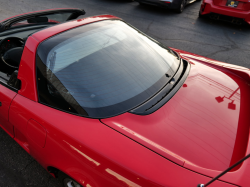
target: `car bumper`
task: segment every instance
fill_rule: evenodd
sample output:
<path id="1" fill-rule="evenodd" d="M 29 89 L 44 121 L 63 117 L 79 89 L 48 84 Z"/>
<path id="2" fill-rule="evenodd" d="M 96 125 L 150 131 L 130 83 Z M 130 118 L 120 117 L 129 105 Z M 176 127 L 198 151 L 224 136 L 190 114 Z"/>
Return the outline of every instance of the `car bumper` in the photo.
<path id="1" fill-rule="evenodd" d="M 151 5 L 167 9 L 174 9 L 178 8 L 178 4 L 179 0 L 134 0 L 140 3 Z"/>
<path id="2" fill-rule="evenodd" d="M 245 11 L 237 9 L 235 9 L 219 6 L 213 4 L 213 0 L 203 0 L 200 11 L 202 15 L 213 13 L 221 15 L 223 15 L 238 18 L 242 19 L 248 23 L 249 25 L 250 23 L 250 11 Z"/>

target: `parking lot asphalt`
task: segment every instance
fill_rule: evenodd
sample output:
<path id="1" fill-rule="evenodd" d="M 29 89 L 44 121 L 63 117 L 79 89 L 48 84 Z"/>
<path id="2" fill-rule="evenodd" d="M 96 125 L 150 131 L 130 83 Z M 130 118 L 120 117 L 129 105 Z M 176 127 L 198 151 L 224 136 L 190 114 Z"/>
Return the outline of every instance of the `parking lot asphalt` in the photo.
<path id="1" fill-rule="evenodd" d="M 200 5 L 200 1 L 188 5 L 182 14 L 178 14 L 173 11 L 165 10 L 150 6 L 141 6 L 136 2 L 132 2 L 125 0 L 55 0 L 51 1 L 45 0 L 0 0 L 0 20 L 12 16 L 22 13 L 52 8 L 67 8 L 65 7 L 81 8 L 85 10 L 87 14 L 81 17 L 86 17 L 103 14 L 111 14 L 121 18 L 138 28 L 150 36 L 158 40 L 168 46 L 205 56 L 217 60 L 250 68 L 250 26 L 240 26 L 208 19 L 198 19 L 198 13 Z M 0 187 L 60 187 L 58 181 L 53 178 L 27 153 L 11 138 L 2 130 L 0 130 Z"/>

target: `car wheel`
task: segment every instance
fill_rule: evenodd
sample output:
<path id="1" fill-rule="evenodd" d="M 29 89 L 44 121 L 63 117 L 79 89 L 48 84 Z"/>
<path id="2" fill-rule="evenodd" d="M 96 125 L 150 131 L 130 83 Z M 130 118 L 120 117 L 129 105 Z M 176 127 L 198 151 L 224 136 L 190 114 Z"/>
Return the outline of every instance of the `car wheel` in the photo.
<path id="1" fill-rule="evenodd" d="M 185 0 L 182 0 L 182 1 L 178 8 L 177 7 L 177 12 L 180 13 L 182 13 L 184 9 L 185 5 Z"/>
<path id="2" fill-rule="evenodd" d="M 64 187 L 82 187 L 82 186 L 72 179 L 70 178 L 65 178 L 64 181 Z"/>
<path id="3" fill-rule="evenodd" d="M 60 172 L 59 175 L 59 179 L 63 187 L 83 187 L 73 179 L 65 174 Z"/>

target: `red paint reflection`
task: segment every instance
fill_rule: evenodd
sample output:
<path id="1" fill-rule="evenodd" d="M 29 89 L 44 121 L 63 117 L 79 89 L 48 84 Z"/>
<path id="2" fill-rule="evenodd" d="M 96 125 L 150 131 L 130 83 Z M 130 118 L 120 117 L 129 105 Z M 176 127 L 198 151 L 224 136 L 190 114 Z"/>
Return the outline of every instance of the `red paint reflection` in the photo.
<path id="1" fill-rule="evenodd" d="M 227 99 L 232 101 L 229 103 L 228 104 L 228 108 L 232 110 L 236 110 L 236 104 L 234 104 L 234 102 L 235 100 L 230 99 L 232 98 L 234 94 L 236 94 L 239 89 L 239 87 L 228 97 L 225 96 L 221 97 L 222 96 L 215 97 L 216 101 L 219 103 L 223 102 L 225 97 Z"/>

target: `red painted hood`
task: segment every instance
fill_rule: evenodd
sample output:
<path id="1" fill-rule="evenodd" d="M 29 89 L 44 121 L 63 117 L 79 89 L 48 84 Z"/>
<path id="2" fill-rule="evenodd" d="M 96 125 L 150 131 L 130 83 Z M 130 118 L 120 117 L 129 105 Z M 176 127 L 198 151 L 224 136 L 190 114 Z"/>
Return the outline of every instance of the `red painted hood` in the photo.
<path id="1" fill-rule="evenodd" d="M 150 115 L 144 115 L 144 116 L 127 113 L 111 118 L 100 120 L 105 124 L 164 157 L 180 165 L 184 166 L 188 165 L 194 167 L 221 171 L 225 169 L 232 163 L 245 155 L 248 137 L 248 133 L 241 132 L 248 132 L 249 117 L 242 111 L 249 110 L 249 106 L 241 103 L 249 102 L 248 97 L 250 93 L 249 87 L 243 79 L 231 73 L 224 68 L 216 69 L 201 63 L 202 58 L 187 53 L 186 57 L 191 63 L 191 69 L 189 75 L 184 84 L 176 94 L 162 107 Z M 207 63 L 209 60 L 202 59 Z"/>

